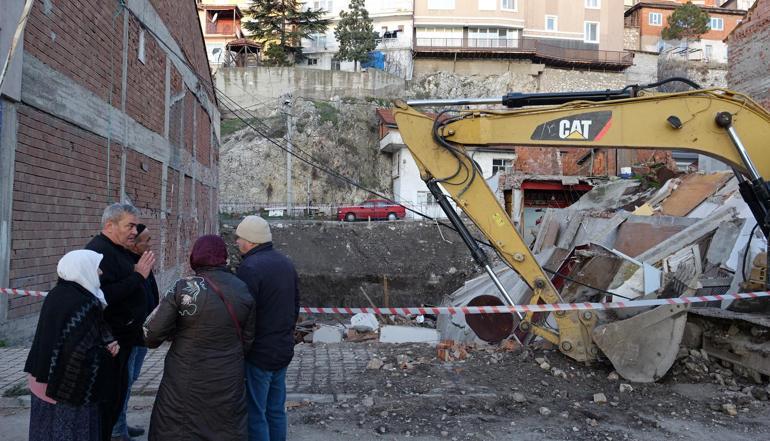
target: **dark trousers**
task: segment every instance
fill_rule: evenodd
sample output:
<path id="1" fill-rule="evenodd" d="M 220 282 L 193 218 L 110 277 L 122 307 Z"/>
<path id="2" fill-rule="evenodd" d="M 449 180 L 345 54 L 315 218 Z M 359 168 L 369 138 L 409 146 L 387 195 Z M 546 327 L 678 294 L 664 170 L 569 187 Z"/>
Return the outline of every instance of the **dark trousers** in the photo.
<path id="1" fill-rule="evenodd" d="M 104 441 L 111 441 L 112 429 L 119 417 L 123 407 L 124 402 L 128 392 L 128 362 L 133 348 L 129 345 L 121 345 L 117 356 L 113 358 L 110 368 L 110 380 L 107 384 L 107 389 L 104 400 L 101 407 L 101 439 Z"/>

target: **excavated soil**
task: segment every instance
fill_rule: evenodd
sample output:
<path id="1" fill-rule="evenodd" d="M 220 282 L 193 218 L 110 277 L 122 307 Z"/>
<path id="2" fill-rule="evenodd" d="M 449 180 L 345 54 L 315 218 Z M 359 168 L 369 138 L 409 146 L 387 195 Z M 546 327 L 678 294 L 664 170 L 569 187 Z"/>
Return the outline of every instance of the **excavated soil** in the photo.
<path id="1" fill-rule="evenodd" d="M 410 221 L 378 222 L 294 221 L 270 220 L 274 246 L 293 260 L 299 274 L 302 304 L 309 306 L 370 306 L 362 292 L 362 288 L 377 306 L 385 306 L 384 278 L 387 278 L 389 306 L 417 306 L 425 304 L 437 304 L 445 295 L 454 291 L 466 280 L 478 271 L 462 241 L 453 232 L 442 228 L 441 234 L 435 223 Z M 234 231 L 239 219 L 222 219 L 221 234 L 230 247 L 230 263 L 233 268 L 241 261 L 236 247 Z"/>
<path id="2" fill-rule="evenodd" d="M 730 369 L 697 353 L 684 351 L 670 373 L 657 383 L 636 384 L 614 377 L 611 365 L 598 362 L 588 366 L 573 362 L 556 351 L 541 350 L 498 352 L 493 348 L 472 350 L 466 360 L 445 362 L 436 359 L 436 349 L 425 345 L 392 345 L 373 343 L 371 348 L 385 365 L 378 370 L 368 369 L 348 385 L 344 392 L 355 394 L 356 398 L 332 404 L 306 404 L 295 411 L 301 424 L 323 431 L 327 439 L 353 437 L 359 439 L 401 439 L 408 437 L 423 439 L 482 440 L 500 439 L 537 440 L 762 440 L 770 439 L 770 410 L 767 384 L 758 384 L 733 374 Z M 408 358 L 410 364 L 399 365 L 399 356 Z M 606 401 L 594 395 L 602 393 Z"/>

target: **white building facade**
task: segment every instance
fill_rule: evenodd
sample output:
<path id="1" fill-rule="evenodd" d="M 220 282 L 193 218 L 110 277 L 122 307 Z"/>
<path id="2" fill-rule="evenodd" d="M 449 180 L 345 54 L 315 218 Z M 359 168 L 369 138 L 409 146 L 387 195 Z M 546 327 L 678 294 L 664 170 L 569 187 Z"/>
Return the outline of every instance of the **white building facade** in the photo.
<path id="1" fill-rule="evenodd" d="M 405 79 L 411 79 L 412 71 L 412 57 L 411 53 L 413 29 L 413 11 L 412 0 L 366 0 L 365 6 L 373 23 L 374 30 L 380 36 L 375 52 L 380 52 L 384 63 L 382 70 Z M 339 48 L 339 44 L 334 37 L 334 31 L 340 19 L 340 12 L 348 9 L 349 0 L 306 0 L 306 7 L 316 9 L 320 8 L 328 11 L 325 17 L 333 21 L 326 32 L 314 35 L 312 39 L 303 39 L 302 44 L 303 52 L 306 58 L 299 66 L 303 67 L 328 70 L 354 71 L 355 67 L 354 63 L 350 61 L 337 61 L 333 59 Z"/>

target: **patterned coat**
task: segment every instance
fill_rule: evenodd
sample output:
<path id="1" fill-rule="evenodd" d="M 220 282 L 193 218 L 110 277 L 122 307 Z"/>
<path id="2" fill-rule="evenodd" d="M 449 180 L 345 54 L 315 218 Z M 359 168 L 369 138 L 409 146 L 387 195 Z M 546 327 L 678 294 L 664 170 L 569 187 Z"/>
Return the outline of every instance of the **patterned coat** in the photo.
<path id="1" fill-rule="evenodd" d="M 247 440 L 247 417 L 244 381 L 244 348 L 248 348 L 253 340 L 255 313 L 254 301 L 246 285 L 222 267 L 199 271 L 196 276 L 180 279 L 165 295 L 144 324 L 144 333 L 148 347 L 158 347 L 163 341 L 170 340 L 171 345 L 165 360 L 164 372 L 153 409 L 148 436 L 148 440 Z M 243 340 L 239 336 L 232 317 L 225 304 L 212 287 L 211 283 L 218 287 L 229 303 L 239 323 Z"/>

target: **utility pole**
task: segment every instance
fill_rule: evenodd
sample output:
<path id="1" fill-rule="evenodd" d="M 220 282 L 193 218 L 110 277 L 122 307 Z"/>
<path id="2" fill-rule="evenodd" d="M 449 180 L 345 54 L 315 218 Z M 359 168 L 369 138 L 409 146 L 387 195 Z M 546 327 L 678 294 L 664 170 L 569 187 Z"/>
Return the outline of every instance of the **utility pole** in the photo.
<path id="1" fill-rule="evenodd" d="M 287 136 L 286 173 L 286 203 L 287 215 L 291 216 L 292 212 L 293 199 L 292 180 L 292 155 L 293 151 L 292 138 L 292 112 L 293 108 L 291 95 L 289 98 L 284 101 L 284 106 L 287 110 L 286 114 L 287 126 Z"/>

